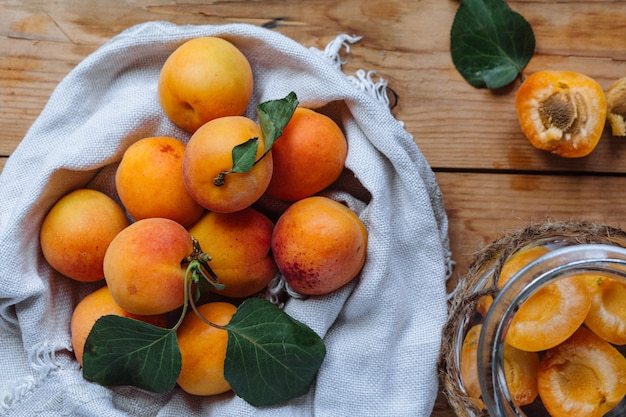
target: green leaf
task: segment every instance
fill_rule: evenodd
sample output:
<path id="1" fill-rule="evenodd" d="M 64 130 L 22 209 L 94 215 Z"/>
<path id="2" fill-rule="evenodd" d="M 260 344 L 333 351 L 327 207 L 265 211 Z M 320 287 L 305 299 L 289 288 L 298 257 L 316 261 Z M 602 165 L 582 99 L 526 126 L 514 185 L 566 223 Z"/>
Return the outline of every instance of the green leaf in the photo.
<path id="1" fill-rule="evenodd" d="M 283 130 L 290 120 L 298 105 L 298 100 L 295 92 L 290 92 L 284 99 L 272 100 L 262 103 L 257 106 L 257 113 L 261 130 L 263 134 L 265 147 L 265 153 L 269 152 L 274 143 L 282 134 Z"/>
<path id="2" fill-rule="evenodd" d="M 249 171 L 254 165 L 259 142 L 259 138 L 251 138 L 245 142 L 236 146 L 232 150 L 232 154 L 233 166 L 229 173 L 234 173 L 238 172 L 241 173 Z"/>
<path id="3" fill-rule="evenodd" d="M 250 298 L 242 303 L 233 316 L 229 324 L 225 327 L 228 332 L 228 341 L 224 372 L 225 377 L 236 394 L 254 406 L 265 406 L 278 404 L 307 393 L 322 363 L 326 353 L 324 342 L 314 331 L 302 323 L 294 319 L 265 299 L 259 298 Z"/>
<path id="4" fill-rule="evenodd" d="M 530 24 L 518 13 L 514 11 L 502 0 L 463 0 L 455 16 L 451 31 L 451 52 L 453 63 L 465 80 L 475 87 L 482 88 L 496 89 L 510 84 L 527 64 L 534 54 L 535 44 L 535 38 Z"/>
<path id="5" fill-rule="evenodd" d="M 174 387 L 181 370 L 181 357 L 175 330 L 161 328 L 141 321 L 114 315 L 106 315 L 97 320 L 86 341 L 83 356 L 83 374 L 86 379 L 108 386 L 130 385 L 158 393 L 167 392 Z"/>

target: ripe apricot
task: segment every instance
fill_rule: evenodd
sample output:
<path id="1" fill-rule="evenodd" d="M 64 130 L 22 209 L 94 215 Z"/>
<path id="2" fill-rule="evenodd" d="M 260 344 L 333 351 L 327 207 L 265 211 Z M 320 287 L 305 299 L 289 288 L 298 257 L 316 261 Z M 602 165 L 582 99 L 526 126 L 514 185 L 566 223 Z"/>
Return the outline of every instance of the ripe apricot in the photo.
<path id="1" fill-rule="evenodd" d="M 478 324 L 471 327 L 466 334 L 463 341 L 460 358 L 460 369 L 462 384 L 466 393 L 473 401 L 476 406 L 481 409 L 485 407 L 481 397 L 481 391 L 479 383 L 479 375 L 477 363 L 478 359 L 478 344 L 480 333 L 482 329 L 482 324 Z"/>
<path id="2" fill-rule="evenodd" d="M 593 292 L 591 296 L 591 307 L 585 320 L 584 324 L 597 335 L 611 343 L 622 345 L 626 344 L 626 282 L 608 277 L 599 282 L 597 291 Z"/>
<path id="3" fill-rule="evenodd" d="M 498 281 L 498 287 L 502 288 L 510 279 L 514 275 L 520 270 L 543 255 L 550 251 L 550 249 L 544 246 L 531 246 L 529 247 L 523 248 L 511 255 L 504 263 L 501 269 Z"/>
<path id="4" fill-rule="evenodd" d="M 104 275 L 114 300 L 125 310 L 135 314 L 150 315 L 168 312 L 180 307 L 184 301 L 184 280 L 186 268 L 182 263 L 193 251 L 193 241 L 187 230 L 182 226 L 172 220 L 163 218 L 150 218 L 136 221 L 121 232 L 114 238 L 106 252 L 104 259 Z"/>
<path id="5" fill-rule="evenodd" d="M 81 282 L 93 282 L 104 279 L 103 262 L 105 252 L 110 243 L 117 234 L 128 225 L 128 220 L 122 208 L 113 200 L 104 193 L 90 189 L 78 189 L 67 194 L 58 200 L 44 218 L 40 231 L 40 244 L 44 257 L 50 266 L 65 276 Z"/>
<path id="6" fill-rule="evenodd" d="M 345 205 L 324 196 L 312 196 L 295 202 L 279 217 L 272 235 L 271 247 L 274 258 L 282 275 L 293 290 L 302 294 L 313 295 L 327 294 L 343 286 L 356 277 L 364 265 L 366 257 L 368 236 L 366 228 L 357 215 Z"/>
<path id="7" fill-rule="evenodd" d="M 187 41 L 178 47 L 166 60 L 161 70 L 158 81 L 158 94 L 161 105 L 165 113 L 175 124 L 192 133 L 205 123 L 216 118 L 234 115 L 242 115 L 245 111 L 252 95 L 254 83 L 252 69 L 245 55 L 231 43 L 219 37 L 201 37 Z"/>
<path id="8" fill-rule="evenodd" d="M 229 391 L 231 387 L 224 377 L 224 364 L 228 339 L 227 331 L 209 325 L 203 321 L 195 314 L 190 313 L 186 315 L 181 325 L 177 331 L 177 337 L 182 359 L 182 368 L 177 383 L 184 391 L 190 394 L 203 396 L 220 394 Z M 228 324 L 236 310 L 235 306 L 226 302 L 212 302 L 198 307 L 198 311 L 210 322 L 222 326 Z"/>
<path id="9" fill-rule="evenodd" d="M 270 219 L 260 212 L 252 208 L 248 208 L 234 213 L 222 213 L 208 212 L 196 223 L 189 229 L 189 233 L 197 240 L 203 252 L 211 256 L 210 267 L 219 278 L 219 283 L 226 285 L 223 289 L 216 292 L 228 297 L 247 297 L 257 293 L 267 286 L 277 272 L 277 268 L 270 251 L 271 237 L 274 225 Z"/>
<path id="10" fill-rule="evenodd" d="M 189 140 L 183 159 L 183 178 L 186 188 L 194 199 L 202 206 L 212 211 L 225 213 L 238 211 L 248 207 L 258 200 L 266 190 L 272 176 L 273 163 L 271 150 L 261 159 L 265 149 L 262 133 L 258 124 L 252 120 L 243 116 L 232 116 L 218 118 L 207 123 L 197 130 Z M 223 183 L 218 185 L 216 181 L 222 173 L 231 171 L 233 167 L 232 151 L 234 147 L 254 138 L 258 138 L 258 146 L 256 154 L 257 163 L 247 172 L 232 173 L 225 175 Z"/>
<path id="11" fill-rule="evenodd" d="M 162 217 L 171 219 L 185 226 L 191 225 L 203 214 L 204 210 L 189 194 L 184 185 L 182 175 L 182 162 L 186 145 L 178 139 L 167 137 L 149 137 L 137 141 L 126 150 L 116 171 L 115 183 L 118 194 L 123 205 L 134 220 L 138 220 L 153 217 Z"/>
<path id="12" fill-rule="evenodd" d="M 533 402 L 538 395 L 536 374 L 539 364 L 539 355 L 535 352 L 527 352 L 519 350 L 505 343 L 503 355 L 503 368 L 508 390 L 514 402 L 519 406 L 527 405 Z M 478 372 L 478 342 L 482 328 L 482 324 L 476 324 L 470 328 L 465 337 L 462 345 L 460 361 L 460 368 L 462 383 L 467 395 L 472 399 L 478 408 L 484 408 L 481 395 Z"/>
<path id="13" fill-rule="evenodd" d="M 534 147 L 568 158 L 574 158 L 586 156 L 594 150 L 600 140 L 606 120 L 607 105 L 603 89 L 597 82 L 586 75 L 570 71 L 539 71 L 526 78 L 518 90 L 515 101 L 518 118 L 523 133 Z"/>
<path id="14" fill-rule="evenodd" d="M 530 247 L 523 248 L 511 255 L 502 266 L 498 279 L 498 288 L 502 288 L 510 279 L 515 274 L 523 267 L 524 267 L 544 254 L 551 250 L 544 246 L 532 246 Z M 476 305 L 476 310 L 481 316 L 485 317 L 493 302 L 493 297 L 490 295 L 486 295 L 479 298 Z"/>
<path id="15" fill-rule="evenodd" d="M 516 405 L 521 406 L 527 405 L 533 403 L 538 394 L 537 379 L 537 372 L 540 361 L 538 352 L 529 352 L 517 349 L 509 344 L 505 344 L 503 356 L 505 380 L 512 399 Z"/>
<path id="16" fill-rule="evenodd" d="M 311 196 L 326 188 L 337 180 L 344 168 L 348 148 L 346 139 L 341 129 L 330 117 L 310 109 L 298 107 L 278 140 L 272 145 L 273 164 L 274 162 L 273 175 L 267 190 L 268 194 L 277 199 L 288 201 L 293 201 Z"/>
<path id="17" fill-rule="evenodd" d="M 585 283 L 578 276 L 570 276 L 555 280 L 541 287 L 523 303 L 513 317 L 506 335 L 506 342 L 521 350 L 535 352 L 542 351 L 553 347 L 563 342 L 575 332 L 583 323 L 591 305 L 590 297 Z"/>
<path id="18" fill-rule="evenodd" d="M 582 326 L 565 342 L 547 351 L 541 361 L 537 373 L 539 395 L 545 407 L 552 417 L 600 417 L 615 407 L 622 399 L 626 393 L 626 358 L 607 342 Z"/>
<path id="19" fill-rule="evenodd" d="M 161 327 L 167 327 L 167 316 L 163 314 L 147 316 L 141 315 L 136 315 L 123 310 L 114 300 L 107 286 L 104 286 L 84 297 L 76 306 L 72 314 L 70 326 L 73 350 L 79 364 L 82 366 L 82 361 L 84 346 L 87 338 L 96 321 L 101 317 L 107 315 L 115 315 L 140 320 Z"/>

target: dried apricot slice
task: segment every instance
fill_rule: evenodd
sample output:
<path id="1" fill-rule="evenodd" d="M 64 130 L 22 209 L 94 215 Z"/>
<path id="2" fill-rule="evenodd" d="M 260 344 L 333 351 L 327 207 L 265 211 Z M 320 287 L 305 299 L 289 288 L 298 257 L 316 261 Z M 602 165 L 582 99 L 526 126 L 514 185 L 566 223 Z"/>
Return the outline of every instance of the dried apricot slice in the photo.
<path id="1" fill-rule="evenodd" d="M 498 279 L 498 288 L 502 288 L 510 278 L 522 268 L 541 256 L 551 250 L 547 247 L 543 246 L 530 246 L 522 249 L 512 255 L 506 260 L 501 269 Z M 493 302 L 493 297 L 490 295 L 486 295 L 479 298 L 476 305 L 476 310 L 481 316 L 485 317 Z"/>
<path id="2" fill-rule="evenodd" d="M 498 282 L 498 287 L 501 288 L 509 281 L 509 279 L 521 269 L 551 250 L 547 247 L 543 246 L 531 246 L 522 249 L 512 255 L 506 260 L 501 269 Z"/>
<path id="3" fill-rule="evenodd" d="M 538 394 L 537 379 L 537 372 L 540 361 L 539 354 L 535 352 L 529 352 L 520 350 L 505 343 L 503 356 L 505 380 L 510 394 L 515 404 L 522 406 L 530 404 L 534 401 Z"/>
<path id="4" fill-rule="evenodd" d="M 586 284 L 579 276 L 571 276 L 558 279 L 542 286 L 523 303 L 513 317 L 506 335 L 506 342 L 521 350 L 537 352 L 551 348 L 566 340 L 582 325 L 590 308 L 591 300 Z"/>
<path id="5" fill-rule="evenodd" d="M 626 359 L 611 345 L 586 328 L 580 327 L 569 339 L 553 349 L 548 350 L 541 360 L 537 374 L 539 395 L 546 409 L 552 417 L 600 417 L 615 407 L 626 394 Z"/>
<path id="6" fill-rule="evenodd" d="M 595 80 L 581 73 L 570 71 L 546 71 L 535 72 L 524 80 L 517 92 L 515 100 L 518 118 L 523 133 L 534 147 L 568 158 L 574 158 L 586 156 L 594 150 L 600 139 L 606 122 L 607 106 L 604 90 Z"/>
<path id="7" fill-rule="evenodd" d="M 539 355 L 535 352 L 527 352 L 519 350 L 509 345 L 504 345 L 503 363 L 505 379 L 512 399 L 519 407 L 533 402 L 538 394 L 536 375 L 539 364 Z M 462 382 L 467 394 L 474 402 L 476 406 L 482 409 L 484 405 L 481 398 L 477 363 L 478 359 L 478 341 L 483 324 L 476 324 L 470 328 L 463 342 L 460 361 Z"/>
<path id="8" fill-rule="evenodd" d="M 477 359 L 478 361 L 478 344 L 480 333 L 482 329 L 482 324 L 478 324 L 471 327 L 465 336 L 461 350 L 460 365 L 461 379 L 467 395 L 473 400 L 475 405 L 482 410 L 485 406 L 481 398 L 481 393 L 478 376 Z"/>
<path id="9" fill-rule="evenodd" d="M 611 343 L 619 345 L 626 344 L 626 302 L 626 282 L 619 280 L 610 278 L 606 278 L 598 284 L 598 290 L 592 293 L 591 298 L 591 307 L 584 323 L 591 330 L 597 335 Z"/>

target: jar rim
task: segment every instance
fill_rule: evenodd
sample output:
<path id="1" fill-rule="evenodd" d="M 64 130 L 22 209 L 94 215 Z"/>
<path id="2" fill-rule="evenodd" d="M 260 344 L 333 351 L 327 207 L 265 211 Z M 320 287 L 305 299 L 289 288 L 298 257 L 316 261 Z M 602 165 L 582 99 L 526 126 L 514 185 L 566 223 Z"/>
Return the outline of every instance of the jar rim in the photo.
<path id="1" fill-rule="evenodd" d="M 504 340 L 512 318 L 519 306 L 541 287 L 548 283 L 573 273 L 599 272 L 617 277 L 626 281 L 626 248 L 605 244 L 577 244 L 554 249 L 541 256 L 518 271 L 499 291 L 487 313 L 478 341 L 478 362 L 479 382 L 484 404 L 490 415 L 522 417 L 526 415 L 514 403 L 508 390 L 504 376 Z"/>

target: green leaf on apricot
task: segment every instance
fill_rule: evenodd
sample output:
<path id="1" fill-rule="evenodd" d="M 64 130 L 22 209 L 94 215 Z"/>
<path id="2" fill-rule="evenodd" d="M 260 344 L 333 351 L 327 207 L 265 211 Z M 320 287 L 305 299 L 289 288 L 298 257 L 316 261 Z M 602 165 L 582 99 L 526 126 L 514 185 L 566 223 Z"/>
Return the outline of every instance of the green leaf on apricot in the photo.
<path id="1" fill-rule="evenodd" d="M 131 385 L 157 393 L 169 392 L 175 385 L 181 370 L 182 362 L 175 329 L 165 329 L 134 319 L 113 315 L 107 315 L 98 319 L 90 332 L 85 344 L 83 356 L 83 376 L 87 379 L 105 386 Z"/>
<path id="2" fill-rule="evenodd" d="M 261 103 L 257 106 L 257 113 L 260 127 L 263 135 L 265 146 L 265 153 L 269 152 L 275 141 L 281 136 L 284 129 L 293 115 L 299 103 L 295 92 L 290 92 L 284 99 L 272 100 Z"/>
<path id="3" fill-rule="evenodd" d="M 230 171 L 221 172 L 214 180 L 215 186 L 222 186 L 225 181 L 225 175 L 233 173 L 245 173 L 252 169 L 252 167 L 270 151 L 275 141 L 281 136 L 284 129 L 290 120 L 298 104 L 296 93 L 292 92 L 282 99 L 270 100 L 259 104 L 257 107 L 258 122 L 262 132 L 265 146 L 263 155 L 257 161 L 256 154 L 259 143 L 259 138 L 251 138 L 245 142 L 236 146 L 232 150 L 232 167 Z"/>
<path id="4" fill-rule="evenodd" d="M 254 165 L 259 142 L 259 138 L 252 138 L 233 148 L 232 153 L 233 166 L 230 172 L 232 173 L 239 172 L 241 173 L 249 171 Z"/>
<path id="5" fill-rule="evenodd" d="M 235 393 L 252 405 L 256 407 L 274 405 L 298 397 L 307 393 L 325 357 L 326 349 L 323 340 L 309 327 L 293 318 L 267 300 L 260 298 L 251 298 L 244 301 L 238 308 L 228 325 L 224 326 L 228 333 L 228 342 L 223 374 Z"/>

